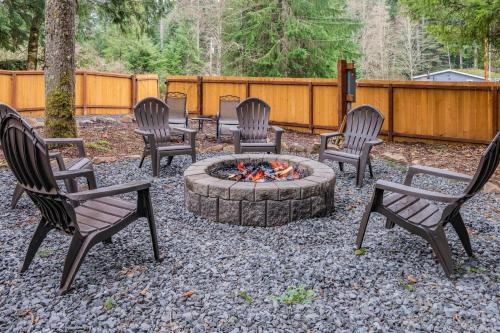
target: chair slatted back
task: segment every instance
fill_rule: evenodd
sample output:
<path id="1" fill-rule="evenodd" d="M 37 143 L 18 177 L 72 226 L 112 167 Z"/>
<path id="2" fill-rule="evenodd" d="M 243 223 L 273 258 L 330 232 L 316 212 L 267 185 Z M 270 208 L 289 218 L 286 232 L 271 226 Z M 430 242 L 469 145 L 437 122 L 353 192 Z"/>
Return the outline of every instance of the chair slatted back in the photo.
<path id="1" fill-rule="evenodd" d="M 238 122 L 238 119 L 236 109 L 240 102 L 240 98 L 237 96 L 230 95 L 220 96 L 219 103 L 219 119 L 222 121 L 231 121 Z"/>
<path id="2" fill-rule="evenodd" d="M 0 123 L 1 123 L 3 119 L 7 117 L 7 115 L 12 114 L 14 114 L 20 116 L 18 112 L 9 106 L 5 104 L 0 103 Z M 0 140 L 0 149 L 2 149 L 1 137 Z"/>
<path id="3" fill-rule="evenodd" d="M 62 231 L 69 233 L 73 233 L 76 227 L 74 209 L 67 201 L 66 197 L 61 193 L 53 174 L 49 158 L 48 147 L 42 138 L 18 115 L 12 113 L 3 118 L 0 128 L 0 135 L 3 146 L 4 154 L 11 170 L 17 179 L 19 183 L 26 191 L 29 196 L 40 210 L 43 217 L 54 227 Z"/>
<path id="4" fill-rule="evenodd" d="M 187 96 L 185 93 L 177 92 L 168 92 L 165 101 L 168 106 L 170 114 L 169 114 L 171 122 L 180 123 L 184 123 L 186 118 L 186 108 Z"/>
<path id="5" fill-rule="evenodd" d="M 362 105 L 348 112 L 346 119 L 346 125 L 344 133 L 344 149 L 349 153 L 359 154 L 361 151 L 364 143 L 377 138 L 385 118 L 380 111 L 369 105 Z"/>
<path id="6" fill-rule="evenodd" d="M 134 113 L 139 129 L 152 132 L 155 136 L 156 142 L 161 143 L 167 143 L 170 141 L 169 108 L 164 102 L 157 98 L 153 97 L 148 97 L 138 102 L 134 108 Z"/>
<path id="7" fill-rule="evenodd" d="M 483 154 L 480 160 L 478 167 L 474 176 L 468 187 L 464 190 L 465 200 L 473 196 L 482 189 L 494 173 L 498 166 L 500 161 L 500 130 L 496 135 Z"/>
<path id="8" fill-rule="evenodd" d="M 269 125 L 270 107 L 267 103 L 257 98 L 252 97 L 241 102 L 236 108 L 239 125 L 238 125 L 241 132 L 241 138 L 242 142 L 259 143 L 267 142 L 267 133 Z"/>

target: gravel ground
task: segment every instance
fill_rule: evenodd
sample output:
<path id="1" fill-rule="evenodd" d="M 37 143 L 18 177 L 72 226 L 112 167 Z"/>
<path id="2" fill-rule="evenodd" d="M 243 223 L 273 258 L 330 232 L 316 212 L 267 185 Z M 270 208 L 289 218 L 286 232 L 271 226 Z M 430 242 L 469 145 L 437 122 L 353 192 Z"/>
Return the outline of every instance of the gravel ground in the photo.
<path id="1" fill-rule="evenodd" d="M 466 204 L 462 211 L 469 230 L 476 258 L 468 259 L 453 229 L 447 231 L 458 273 L 452 281 L 447 279 L 426 242 L 398 228 L 386 231 L 381 217 L 373 216 L 365 238 L 366 253 L 358 257 L 354 252 L 354 240 L 364 206 L 371 194 L 373 181 L 369 180 L 361 190 L 355 188 L 353 167 L 342 173 L 331 163 L 337 173 L 336 210 L 330 217 L 298 221 L 282 227 L 270 229 L 241 227 L 213 223 L 188 213 L 183 207 L 182 172 L 190 163 L 187 158 L 177 157 L 169 169 L 163 163 L 161 178 L 152 180 L 149 160 L 141 171 L 137 167 L 138 160 L 126 160 L 95 166 L 100 186 L 140 179 L 153 181 L 152 194 L 163 262 L 154 263 L 146 220 L 141 219 L 114 237 L 113 244 L 95 246 L 84 262 L 69 294 L 59 297 L 57 293 L 63 261 L 71 239 L 54 232 L 49 235 L 27 273 L 21 276 L 18 269 L 39 217 L 29 199 L 23 197 L 17 210 L 7 210 L 14 184 L 12 174 L 5 169 L 0 170 L 0 228 L 0 332 L 69 332 L 78 331 L 171 332 L 302 332 L 435 331 L 439 332 L 462 331 L 491 332 L 500 330 L 499 309 L 499 291 L 500 271 L 497 251 L 500 220 L 498 195 L 481 193 Z M 404 167 L 382 160 L 376 160 L 373 167 L 378 178 L 402 181 Z M 419 177 L 415 180 L 422 187 L 458 193 L 464 184 L 432 178 Z"/>

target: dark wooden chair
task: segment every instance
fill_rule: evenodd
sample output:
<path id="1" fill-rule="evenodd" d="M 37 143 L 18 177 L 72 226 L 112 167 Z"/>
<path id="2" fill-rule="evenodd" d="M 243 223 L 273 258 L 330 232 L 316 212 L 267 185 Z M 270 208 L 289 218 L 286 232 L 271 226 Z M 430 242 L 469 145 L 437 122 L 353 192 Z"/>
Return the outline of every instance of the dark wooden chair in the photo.
<path id="1" fill-rule="evenodd" d="M 367 105 L 362 105 L 348 112 L 345 121 L 345 132 L 324 133 L 320 135 L 321 141 L 319 159 L 321 161 L 328 159 L 338 162 L 340 170 L 343 171 L 345 163 L 352 164 L 357 168 L 356 184 L 359 188 L 362 184 L 367 164 L 369 168 L 370 176 L 373 177 L 373 172 L 370 159 L 370 152 L 373 146 L 383 143 L 383 141 L 377 138 L 383 123 L 384 117 L 378 110 L 371 106 Z M 333 149 L 328 146 L 328 140 L 333 137 L 343 137 L 343 147 L 339 149 Z"/>
<path id="2" fill-rule="evenodd" d="M 154 219 L 149 192 L 150 183 L 142 181 L 131 182 L 127 184 L 105 187 L 81 192 L 64 194 L 60 191 L 50 164 L 50 159 L 47 145 L 39 135 L 18 116 L 10 114 L 2 122 L 0 130 L 5 157 L 13 173 L 22 187 L 41 212 L 41 219 L 28 248 L 21 272 L 25 272 L 28 268 L 48 232 L 54 229 L 71 236 L 72 240 L 65 261 L 59 290 L 60 294 L 66 293 L 70 287 L 88 251 L 96 244 L 103 241 L 110 242 L 112 236 L 134 221 L 141 217 L 147 217 L 153 245 L 154 256 L 156 260 L 160 260 Z M 119 199 L 111 196 L 137 191 L 137 202 L 135 203 Z"/>
<path id="3" fill-rule="evenodd" d="M 231 127 L 237 127 L 238 123 L 238 119 L 236 109 L 240 102 L 240 98 L 238 96 L 227 95 L 219 97 L 219 111 L 216 118 L 216 138 L 219 143 L 221 136 L 227 134 L 232 135 Z"/>
<path id="4" fill-rule="evenodd" d="M 432 247 L 447 276 L 450 277 L 453 273 L 452 253 L 447 240 L 444 228 L 448 223 L 455 229 L 468 256 L 473 255 L 468 233 L 460 212 L 462 204 L 479 192 L 493 174 L 498 166 L 500 159 L 500 133 L 499 131 L 482 156 L 474 177 L 450 171 L 424 166 L 411 166 L 408 171 L 403 185 L 386 181 L 377 181 L 371 201 L 367 206 L 359 228 L 356 244 L 359 249 L 361 247 L 371 212 L 380 213 L 386 217 L 386 227 L 390 229 L 396 224 L 412 233 L 422 237 L 428 241 Z M 425 174 L 468 182 L 468 185 L 460 195 L 450 195 L 419 189 L 412 186 L 412 180 L 415 174 Z M 443 203 L 444 205 L 439 205 L 435 203 Z"/>
<path id="5" fill-rule="evenodd" d="M 187 96 L 185 93 L 177 92 L 168 92 L 166 95 L 165 101 L 168 106 L 169 110 L 169 122 L 172 127 L 179 128 L 188 128 L 189 123 L 188 122 L 188 113 L 186 108 Z"/>
<path id="6" fill-rule="evenodd" d="M 238 122 L 238 127 L 232 127 L 235 150 L 237 154 L 249 152 L 264 152 L 280 154 L 281 150 L 281 139 L 283 132 L 282 128 L 275 126 L 269 126 L 270 106 L 263 101 L 257 98 L 252 97 L 243 101 L 236 107 Z M 267 134 L 269 127 L 275 131 L 275 138 L 274 142 L 267 142 Z"/>
<path id="7" fill-rule="evenodd" d="M 52 164 L 55 178 L 58 180 L 63 180 L 67 191 L 71 193 L 78 191 L 78 185 L 76 179 L 80 177 L 84 177 L 87 179 L 89 189 L 96 189 L 96 183 L 92 161 L 86 157 L 86 154 L 83 139 L 79 138 L 46 138 L 44 140 L 46 144 L 55 145 L 73 145 L 77 147 L 78 151 L 78 158 L 70 159 L 65 162 L 60 152 L 51 151 L 48 156 L 56 162 Z M 0 123 L 7 115 L 12 114 L 21 117 L 17 111 L 7 105 L 0 103 Z M 15 208 L 24 191 L 23 187 L 19 184 L 17 184 L 11 202 L 11 208 Z M 0 139 L 0 149 L 2 148 Z"/>
<path id="8" fill-rule="evenodd" d="M 153 97 L 148 97 L 137 103 L 134 109 L 134 114 L 139 128 L 134 131 L 143 137 L 145 145 L 139 167 L 142 167 L 145 157 L 151 155 L 153 174 L 155 177 L 159 176 L 160 165 L 160 161 L 163 156 L 168 156 L 168 165 L 170 165 L 174 156 L 179 155 L 191 155 L 193 164 L 196 160 L 196 151 L 195 147 L 196 139 L 196 131 L 188 128 L 179 128 L 171 127 L 169 120 L 169 107 L 162 101 Z M 180 144 L 172 144 L 171 139 L 172 129 L 175 129 L 187 137 L 187 141 Z"/>

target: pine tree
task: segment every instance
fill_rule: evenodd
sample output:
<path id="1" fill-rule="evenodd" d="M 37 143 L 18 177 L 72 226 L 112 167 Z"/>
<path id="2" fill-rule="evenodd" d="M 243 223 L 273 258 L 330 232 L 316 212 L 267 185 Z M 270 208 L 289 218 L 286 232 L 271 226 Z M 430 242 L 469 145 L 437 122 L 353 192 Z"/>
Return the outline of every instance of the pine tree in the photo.
<path id="1" fill-rule="evenodd" d="M 256 76 L 315 77 L 332 77 L 336 75 L 336 63 L 338 59 L 357 59 L 359 55 L 353 34 L 359 26 L 358 22 L 346 17 L 346 0 L 258 0 L 250 2 L 243 0 L 230 0 L 226 9 L 224 33 L 225 50 L 224 59 L 225 65 L 224 72 L 228 74 Z"/>

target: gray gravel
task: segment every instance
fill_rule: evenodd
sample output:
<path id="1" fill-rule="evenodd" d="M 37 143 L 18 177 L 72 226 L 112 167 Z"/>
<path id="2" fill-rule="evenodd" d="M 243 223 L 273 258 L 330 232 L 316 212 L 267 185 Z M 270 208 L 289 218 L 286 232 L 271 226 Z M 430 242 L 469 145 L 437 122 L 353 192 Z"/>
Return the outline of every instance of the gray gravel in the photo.
<path id="1" fill-rule="evenodd" d="M 114 237 L 113 245 L 96 245 L 86 259 L 69 295 L 58 297 L 57 292 L 63 261 L 71 239 L 51 232 L 27 273 L 21 276 L 18 269 L 39 216 L 30 201 L 24 196 L 16 210 L 7 209 L 14 184 L 10 170 L 0 170 L 0 255 L 0 332 L 36 331 L 40 332 L 105 331 L 144 332 L 281 332 L 464 331 L 487 332 L 500 331 L 498 245 L 500 218 L 498 211 L 500 200 L 498 195 L 482 193 L 467 203 L 462 212 L 473 234 L 471 238 L 476 257 L 469 260 L 451 228 L 448 233 L 458 274 L 452 281 L 447 279 L 430 248 L 424 241 L 400 229 L 386 230 L 381 217 L 373 217 L 365 238 L 366 253 L 362 256 L 354 255 L 354 240 L 364 206 L 371 194 L 373 181 L 369 180 L 360 191 L 354 185 L 354 169 L 347 167 L 347 173 L 339 173 L 337 165 L 331 164 L 337 173 L 336 212 L 328 218 L 302 220 L 279 228 L 265 229 L 216 224 L 190 214 L 183 207 L 182 172 L 191 162 L 178 156 L 170 168 L 163 165 L 160 179 L 152 179 L 149 160 L 141 171 L 137 167 L 138 160 L 127 160 L 96 166 L 100 186 L 146 178 L 153 182 L 152 194 L 162 254 L 166 259 L 160 264 L 154 262 L 146 221 L 141 219 Z M 315 294 L 310 303 L 284 304 L 279 298 L 289 287 L 302 286 Z M 377 178 L 402 181 L 404 167 L 376 159 L 374 167 Z M 416 183 L 425 188 L 458 192 L 464 185 L 433 178 L 418 177 Z M 407 278 L 410 274 L 418 281 L 412 286 Z"/>

